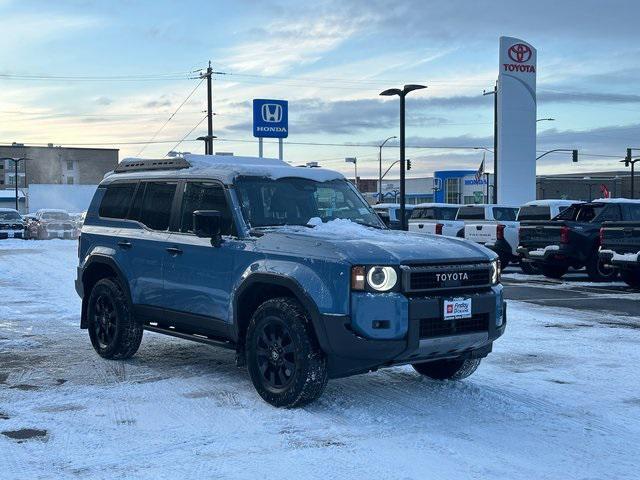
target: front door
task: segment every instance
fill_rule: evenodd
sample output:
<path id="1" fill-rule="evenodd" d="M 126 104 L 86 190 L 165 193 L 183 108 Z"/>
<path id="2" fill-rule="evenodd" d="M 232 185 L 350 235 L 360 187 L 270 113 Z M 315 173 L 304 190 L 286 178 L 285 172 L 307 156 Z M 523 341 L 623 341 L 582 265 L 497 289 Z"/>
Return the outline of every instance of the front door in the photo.
<path id="1" fill-rule="evenodd" d="M 167 309 L 175 311 L 175 323 L 193 332 L 226 336 L 230 323 L 230 307 L 234 260 L 235 254 L 244 248 L 244 242 L 235 238 L 235 230 L 224 187 L 215 181 L 184 181 L 182 188 L 182 197 L 179 217 L 167 241 L 167 249 L 163 266 L 164 291 L 163 300 Z M 221 213 L 223 242 L 219 247 L 212 246 L 210 239 L 197 237 L 193 232 L 193 212 L 197 210 L 216 210 Z"/>

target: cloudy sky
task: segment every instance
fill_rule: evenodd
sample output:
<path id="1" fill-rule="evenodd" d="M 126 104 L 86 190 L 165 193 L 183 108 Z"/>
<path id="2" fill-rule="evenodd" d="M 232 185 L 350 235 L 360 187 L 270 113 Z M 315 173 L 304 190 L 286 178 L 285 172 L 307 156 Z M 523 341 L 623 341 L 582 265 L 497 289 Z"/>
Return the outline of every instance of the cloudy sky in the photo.
<path id="1" fill-rule="evenodd" d="M 206 91 L 194 74 L 211 60 L 215 71 L 214 96 L 216 150 L 257 155 L 257 144 L 252 137 L 250 104 L 252 98 L 282 98 L 290 101 L 290 135 L 285 150 L 285 159 L 297 162 L 316 160 L 324 166 L 352 173 L 352 167 L 343 158 L 357 156 L 362 178 L 377 175 L 377 148 L 369 147 L 398 132 L 397 100 L 382 100 L 379 91 L 407 83 L 424 83 L 429 88 L 407 98 L 407 141 L 413 165 L 411 176 L 429 175 L 435 169 L 477 167 L 482 157 L 481 150 L 436 147 L 492 146 L 492 98 L 482 96 L 483 89 L 491 89 L 498 73 L 498 40 L 501 35 L 521 37 L 538 48 L 538 117 L 554 117 L 556 122 L 538 122 L 538 150 L 578 147 L 583 154 L 577 167 L 567 155 L 550 155 L 539 163 L 539 173 L 617 169 L 627 147 L 640 145 L 640 44 L 638 40 L 639 1 L 617 1 L 387 0 L 293 1 L 132 1 L 58 1 L 0 0 L 3 33 L 0 45 L 0 142 L 49 143 L 65 145 L 98 144 L 121 149 L 121 156 L 163 156 L 171 149 L 202 153 L 202 142 L 190 141 L 205 132 Z M 387 166 L 397 157 L 397 147 L 383 152 Z M 277 156 L 277 144 L 266 144 L 266 155 Z M 146 147 L 135 142 L 155 141 Z"/>

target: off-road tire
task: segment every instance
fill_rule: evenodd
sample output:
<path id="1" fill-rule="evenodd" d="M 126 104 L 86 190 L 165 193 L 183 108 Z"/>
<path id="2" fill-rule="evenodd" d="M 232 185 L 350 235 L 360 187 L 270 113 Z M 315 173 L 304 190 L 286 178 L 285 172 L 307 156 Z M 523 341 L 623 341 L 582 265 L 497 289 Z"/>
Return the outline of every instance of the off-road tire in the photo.
<path id="1" fill-rule="evenodd" d="M 276 407 L 290 408 L 304 406 L 320 397 L 325 388 L 328 379 L 326 358 L 319 346 L 313 331 L 308 313 L 296 300 L 288 297 L 281 297 L 268 300 L 261 304 L 252 315 L 246 337 L 246 361 L 250 377 L 259 395 L 267 402 Z M 276 360 L 265 353 L 273 350 L 282 351 Z M 284 379 L 280 388 L 275 385 L 277 374 L 279 380 Z M 293 372 L 287 377 L 286 372 L 291 372 L 288 365 L 294 365 Z M 277 341 L 278 332 L 282 332 L 280 342 Z"/>
<path id="2" fill-rule="evenodd" d="M 449 360 L 440 360 L 424 363 L 420 363 L 412 364 L 412 367 L 420 374 L 435 380 L 461 380 L 467 378 L 476 371 L 482 359 L 451 359 Z"/>
<path id="3" fill-rule="evenodd" d="M 595 282 L 613 281 L 617 276 L 616 270 L 612 268 L 604 268 L 603 263 L 599 257 L 598 251 L 594 251 L 587 261 L 586 266 L 586 270 L 590 281 Z"/>
<path id="4" fill-rule="evenodd" d="M 537 275 L 541 273 L 540 270 L 534 263 L 530 262 L 526 262 L 523 261 L 520 263 L 520 267 L 523 273 L 527 275 Z"/>
<path id="5" fill-rule="evenodd" d="M 621 278 L 625 283 L 631 287 L 636 289 L 640 288 L 640 270 L 622 270 L 620 273 Z"/>
<path id="6" fill-rule="evenodd" d="M 559 279 L 567 273 L 568 267 L 564 266 L 552 265 L 544 265 L 544 264 L 540 266 L 541 273 L 546 277 L 554 279 Z"/>
<path id="7" fill-rule="evenodd" d="M 89 336 L 93 347 L 100 356 L 107 359 L 127 359 L 134 355 L 140 346 L 143 334 L 143 325 L 134 319 L 129 301 L 119 281 L 115 278 L 105 278 L 98 281 L 91 290 L 88 301 L 87 312 Z M 107 301 L 113 306 L 112 322 L 113 326 L 107 330 L 111 333 L 101 339 L 98 325 L 101 307 L 97 302 L 101 302 L 102 308 Z"/>

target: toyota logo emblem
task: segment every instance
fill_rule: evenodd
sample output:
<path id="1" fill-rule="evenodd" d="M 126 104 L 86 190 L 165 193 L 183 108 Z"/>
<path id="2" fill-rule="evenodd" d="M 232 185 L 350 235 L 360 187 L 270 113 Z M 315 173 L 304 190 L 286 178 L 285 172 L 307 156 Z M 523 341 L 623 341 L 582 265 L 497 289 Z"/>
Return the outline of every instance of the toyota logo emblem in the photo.
<path id="1" fill-rule="evenodd" d="M 508 55 L 512 61 L 519 63 L 523 63 L 528 61 L 532 55 L 532 51 L 530 47 L 522 43 L 518 43 L 511 46 L 508 50 Z"/>

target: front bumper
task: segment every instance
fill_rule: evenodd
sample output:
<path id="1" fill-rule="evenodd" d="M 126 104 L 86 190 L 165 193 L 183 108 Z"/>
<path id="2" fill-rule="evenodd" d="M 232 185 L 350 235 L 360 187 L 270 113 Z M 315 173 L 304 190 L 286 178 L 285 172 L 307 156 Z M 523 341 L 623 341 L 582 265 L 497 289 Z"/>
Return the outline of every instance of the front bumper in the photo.
<path id="1" fill-rule="evenodd" d="M 619 254 L 612 250 L 602 249 L 599 253 L 600 260 L 605 264 L 620 268 L 624 268 L 635 269 L 640 268 L 640 252 L 635 253 Z"/>
<path id="2" fill-rule="evenodd" d="M 23 230 L 0 230 L 0 239 L 15 238 L 23 238 Z"/>
<path id="3" fill-rule="evenodd" d="M 325 335 L 323 348 L 327 354 L 330 377 L 335 378 L 361 373 L 383 367 L 457 357 L 480 358 L 491 352 L 493 341 L 504 333 L 506 326 L 506 304 L 503 300 L 501 286 L 495 286 L 491 291 L 467 294 L 456 292 L 455 297 L 470 297 L 472 301 L 472 319 L 485 322 L 487 326 L 455 333 L 458 322 L 462 325 L 462 321 L 442 321 L 443 305 L 445 297 L 403 297 L 406 304 L 406 311 L 400 312 L 401 317 L 395 317 L 389 324 L 388 338 L 373 338 L 374 332 L 362 332 L 363 317 L 371 324 L 382 317 L 388 318 L 388 312 L 381 312 L 374 303 L 373 309 L 366 308 L 364 302 L 360 302 L 358 309 L 351 316 L 341 315 L 322 315 L 321 320 Z M 452 327 L 445 332 L 432 327 L 448 327 L 449 322 Z M 375 299 L 375 295 L 368 297 Z"/>
<path id="4" fill-rule="evenodd" d="M 51 230 L 47 229 L 45 232 L 45 237 L 48 239 L 78 239 L 78 232 L 74 230 Z"/>

